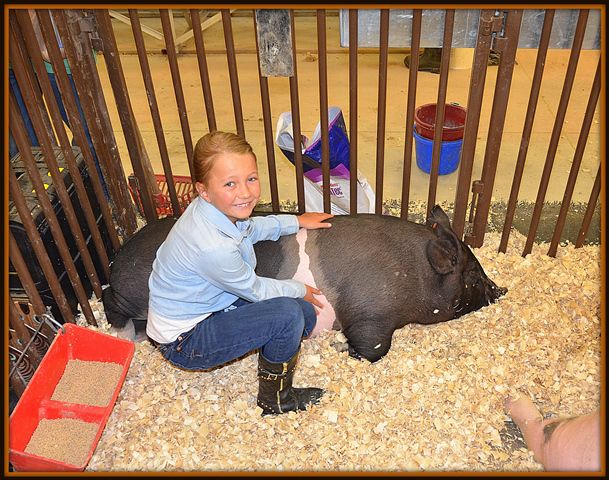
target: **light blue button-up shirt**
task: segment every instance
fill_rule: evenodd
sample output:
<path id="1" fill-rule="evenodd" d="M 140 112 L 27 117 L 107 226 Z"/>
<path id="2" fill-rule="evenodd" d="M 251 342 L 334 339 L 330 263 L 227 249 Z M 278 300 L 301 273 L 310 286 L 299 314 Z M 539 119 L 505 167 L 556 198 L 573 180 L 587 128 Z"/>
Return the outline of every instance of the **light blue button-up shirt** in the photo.
<path id="1" fill-rule="evenodd" d="M 297 216 L 288 214 L 254 217 L 234 224 L 221 211 L 200 197 L 196 197 L 189 205 L 170 231 L 166 239 L 158 249 L 149 280 L 149 307 L 156 314 L 167 319 L 190 321 L 227 308 L 240 297 L 249 301 L 258 301 L 283 296 L 301 299 L 307 292 L 303 283 L 295 280 L 278 280 L 259 276 L 255 273 L 256 259 L 253 244 L 263 240 L 276 240 L 283 235 L 296 233 L 299 228 Z"/>

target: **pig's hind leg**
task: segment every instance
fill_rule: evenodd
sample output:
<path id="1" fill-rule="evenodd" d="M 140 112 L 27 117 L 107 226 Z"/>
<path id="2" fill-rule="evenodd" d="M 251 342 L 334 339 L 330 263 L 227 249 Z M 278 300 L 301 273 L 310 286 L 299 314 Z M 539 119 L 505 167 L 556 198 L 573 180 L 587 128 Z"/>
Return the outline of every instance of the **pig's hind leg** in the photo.
<path id="1" fill-rule="evenodd" d="M 128 325 L 134 320 L 146 321 L 147 317 L 147 310 L 143 311 L 127 299 L 118 293 L 112 286 L 109 286 L 102 291 L 102 301 L 106 318 L 109 324 L 116 329 L 129 328 L 135 328 Z"/>

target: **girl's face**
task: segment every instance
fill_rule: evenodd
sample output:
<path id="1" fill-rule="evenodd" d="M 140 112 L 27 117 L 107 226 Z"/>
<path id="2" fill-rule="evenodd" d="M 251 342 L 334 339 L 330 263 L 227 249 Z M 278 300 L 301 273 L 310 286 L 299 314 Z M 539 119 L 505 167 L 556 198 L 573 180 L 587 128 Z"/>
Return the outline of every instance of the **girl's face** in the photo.
<path id="1" fill-rule="evenodd" d="M 238 220 L 245 220 L 250 216 L 260 196 L 260 187 L 255 156 L 251 154 L 222 153 L 216 157 L 205 183 L 196 182 L 195 187 L 202 198 L 213 205 L 222 212 L 234 223 Z"/>

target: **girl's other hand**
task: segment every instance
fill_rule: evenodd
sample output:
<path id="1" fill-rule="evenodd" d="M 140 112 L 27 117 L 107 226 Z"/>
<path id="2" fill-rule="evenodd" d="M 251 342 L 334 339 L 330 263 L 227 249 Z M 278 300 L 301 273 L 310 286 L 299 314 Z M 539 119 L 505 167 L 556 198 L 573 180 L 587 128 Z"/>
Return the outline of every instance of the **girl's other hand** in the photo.
<path id="1" fill-rule="evenodd" d="M 298 218 L 299 226 L 303 228 L 310 229 L 330 228 L 332 224 L 323 221 L 333 217 L 333 215 L 331 214 L 320 212 L 307 212 L 302 214 Z"/>
<path id="2" fill-rule="evenodd" d="M 323 304 L 319 300 L 315 298 L 315 295 L 320 295 L 322 294 L 320 290 L 305 283 L 305 286 L 307 291 L 303 299 L 314 305 L 317 314 L 319 314 L 319 309 L 323 308 Z"/>

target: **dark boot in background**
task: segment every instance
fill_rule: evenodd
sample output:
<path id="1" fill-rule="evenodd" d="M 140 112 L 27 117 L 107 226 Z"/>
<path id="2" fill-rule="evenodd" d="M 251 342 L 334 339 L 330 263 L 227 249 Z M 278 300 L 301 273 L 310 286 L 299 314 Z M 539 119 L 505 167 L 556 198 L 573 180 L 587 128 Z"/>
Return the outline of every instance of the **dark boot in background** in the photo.
<path id="1" fill-rule="evenodd" d="M 442 47 L 438 48 L 425 48 L 419 58 L 419 66 L 418 71 L 428 72 L 436 74 L 440 74 L 440 66 L 442 51 Z M 497 51 L 490 50 L 487 66 L 494 66 L 499 65 L 500 55 Z M 407 55 L 404 59 L 405 68 L 410 68 L 410 62 L 411 56 Z M 517 64 L 516 60 L 514 64 Z"/>
<path id="2" fill-rule="evenodd" d="M 292 383 L 299 351 L 291 359 L 286 362 L 278 363 L 273 363 L 266 360 L 259 352 L 258 363 L 259 390 L 257 399 L 257 403 L 263 410 L 262 415 L 277 414 L 285 413 L 290 411 L 305 410 L 308 405 L 319 403 L 320 399 L 324 393 L 324 390 L 317 388 L 296 388 L 292 387 Z"/>
<path id="3" fill-rule="evenodd" d="M 428 72 L 436 74 L 440 74 L 440 64 L 442 52 L 442 48 L 424 48 L 423 53 L 419 55 L 419 64 L 418 71 Z M 404 63 L 406 68 L 410 68 L 410 60 L 411 56 L 407 55 L 404 59 Z"/>

